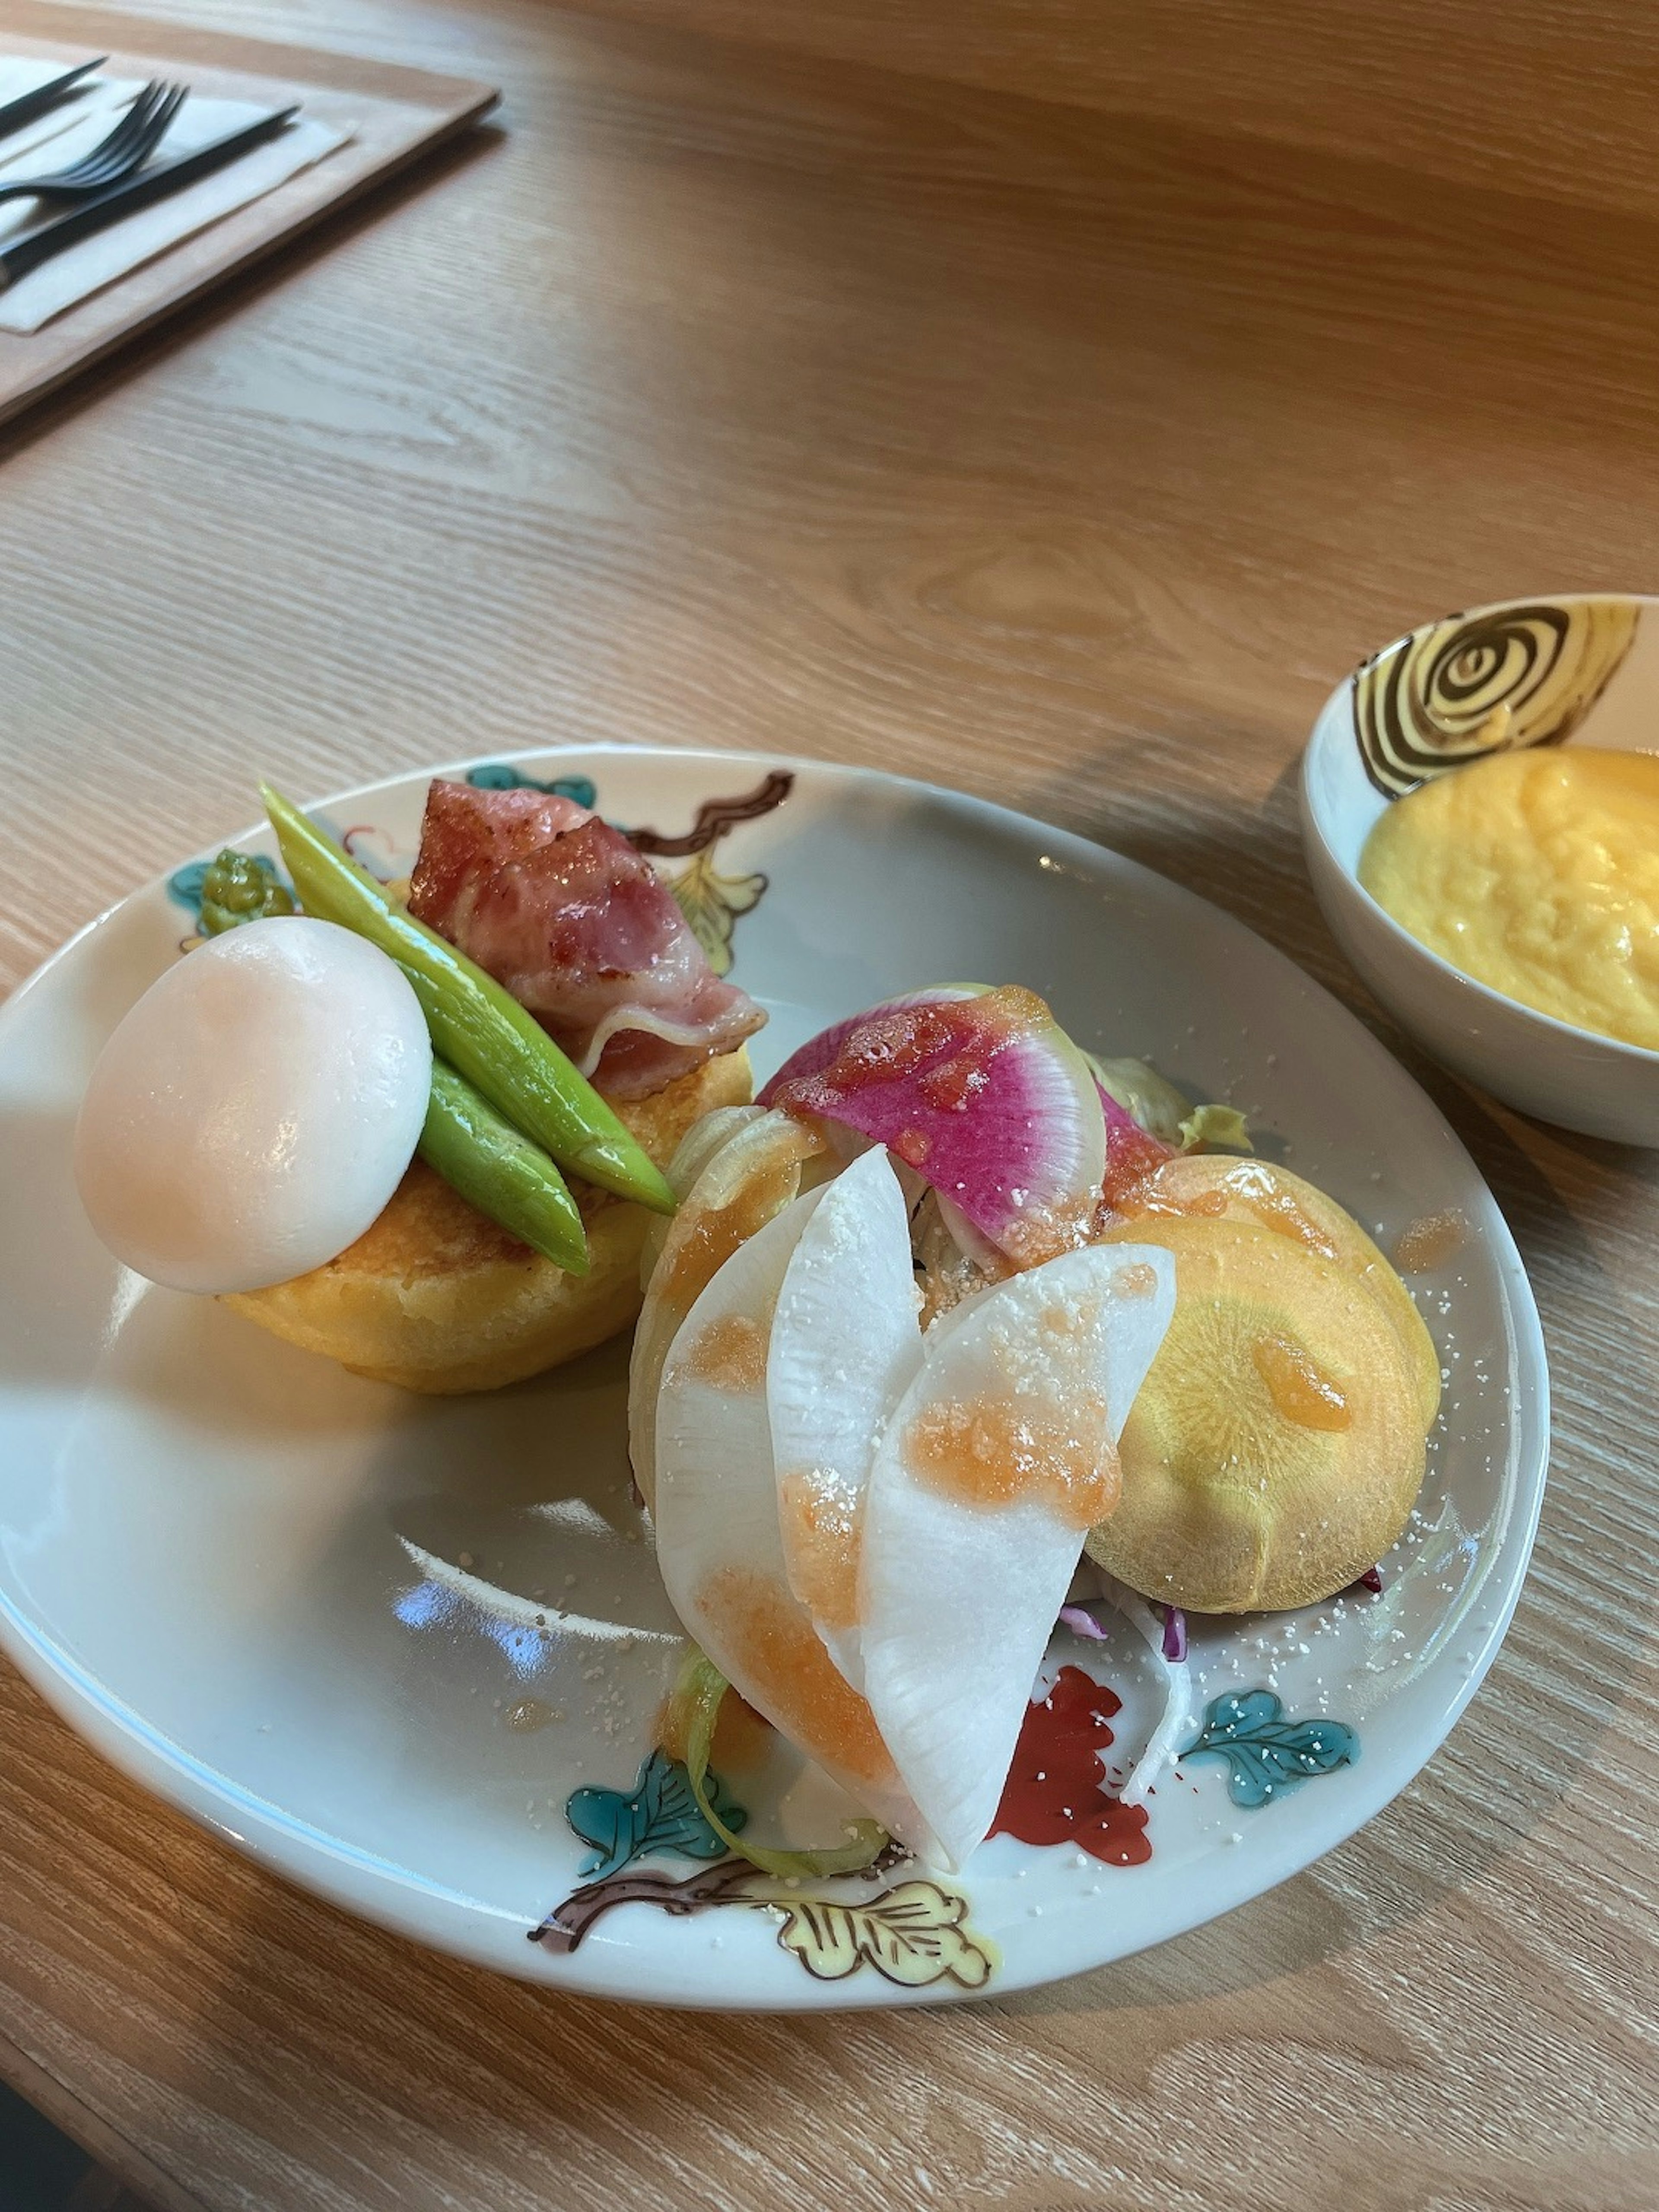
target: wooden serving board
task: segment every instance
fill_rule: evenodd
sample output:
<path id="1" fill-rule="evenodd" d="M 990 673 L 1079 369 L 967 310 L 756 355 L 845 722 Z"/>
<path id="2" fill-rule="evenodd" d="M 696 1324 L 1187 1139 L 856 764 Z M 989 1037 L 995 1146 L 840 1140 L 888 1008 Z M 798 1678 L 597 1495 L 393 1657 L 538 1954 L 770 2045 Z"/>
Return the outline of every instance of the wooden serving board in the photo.
<path id="1" fill-rule="evenodd" d="M 487 112 L 499 94 L 486 84 L 358 58 L 149 22 L 102 11 L 36 4 L 6 4 L 0 0 L 0 53 L 63 58 L 67 64 L 106 52 L 109 76 L 183 79 L 202 94 L 256 100 L 275 107 L 299 102 L 307 114 L 355 134 L 328 157 L 63 313 L 39 331 L 24 334 L 0 331 L 0 421 L 6 419 L 205 289 L 251 262 Z"/>

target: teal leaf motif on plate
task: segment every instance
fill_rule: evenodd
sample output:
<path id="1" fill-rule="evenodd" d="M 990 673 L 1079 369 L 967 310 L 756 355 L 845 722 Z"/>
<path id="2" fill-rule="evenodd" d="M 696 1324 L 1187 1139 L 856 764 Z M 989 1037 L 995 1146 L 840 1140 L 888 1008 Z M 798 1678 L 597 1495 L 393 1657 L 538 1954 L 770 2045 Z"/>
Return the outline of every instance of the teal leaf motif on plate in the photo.
<path id="1" fill-rule="evenodd" d="M 488 790 L 532 789 L 550 795 L 561 796 L 591 810 L 596 805 L 597 788 L 591 778 L 573 776 L 542 781 L 526 775 L 507 763 L 488 763 L 469 770 L 466 780 L 473 787 Z"/>
<path id="2" fill-rule="evenodd" d="M 728 1846 L 706 1820 L 693 1796 L 685 1767 L 658 1747 L 642 1762 L 632 1792 L 592 1786 L 580 1788 L 566 1801 L 566 1817 L 575 1833 L 592 1849 L 578 1870 L 584 1881 L 601 1880 L 645 1856 L 674 1851 L 697 1860 L 715 1860 L 723 1856 Z M 707 1783 L 717 1814 L 734 1832 L 746 1825 L 747 1811 L 727 1796 L 724 1786 L 711 1771 Z"/>
<path id="3" fill-rule="evenodd" d="M 198 861 L 178 870 L 168 878 L 167 884 L 167 894 L 174 902 L 193 915 L 199 915 L 204 882 L 210 862 Z"/>
<path id="4" fill-rule="evenodd" d="M 1229 1768 L 1229 1794 L 1236 1805 L 1257 1808 L 1302 1786 L 1308 1780 L 1355 1763 L 1360 1754 L 1358 1732 L 1342 1723 L 1322 1718 L 1292 1720 L 1286 1717 L 1280 1698 L 1270 1691 L 1261 1689 L 1223 1695 L 1208 1705 L 1200 1736 L 1177 1755 L 1182 1760 L 1207 1755 L 1224 1759 Z"/>

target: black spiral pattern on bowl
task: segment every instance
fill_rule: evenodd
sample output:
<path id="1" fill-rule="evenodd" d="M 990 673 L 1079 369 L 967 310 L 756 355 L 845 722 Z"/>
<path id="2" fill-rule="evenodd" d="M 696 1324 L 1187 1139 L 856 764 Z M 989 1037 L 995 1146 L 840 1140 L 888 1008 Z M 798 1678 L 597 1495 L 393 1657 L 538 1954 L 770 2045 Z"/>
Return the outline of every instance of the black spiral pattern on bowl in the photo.
<path id="1" fill-rule="evenodd" d="M 1397 797 L 1463 762 L 1487 752 L 1564 741 L 1582 721 L 1621 664 L 1634 637 L 1640 609 L 1631 600 L 1603 599 L 1570 603 L 1514 603 L 1454 616 L 1420 629 L 1362 665 L 1352 679 L 1353 728 L 1370 781 L 1387 798 Z"/>

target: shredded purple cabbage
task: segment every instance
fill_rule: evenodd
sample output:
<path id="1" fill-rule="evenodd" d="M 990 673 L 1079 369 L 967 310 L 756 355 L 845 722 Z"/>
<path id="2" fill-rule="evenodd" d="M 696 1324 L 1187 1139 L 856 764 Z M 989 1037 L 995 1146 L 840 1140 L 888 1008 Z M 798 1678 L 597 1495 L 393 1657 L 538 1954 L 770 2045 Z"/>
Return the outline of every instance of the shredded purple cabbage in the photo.
<path id="1" fill-rule="evenodd" d="M 1060 1607 L 1058 1617 L 1060 1622 L 1085 1638 L 1103 1642 L 1109 1640 L 1109 1633 L 1085 1608 L 1073 1604 Z"/>
<path id="2" fill-rule="evenodd" d="M 1164 1659 L 1171 1664 L 1181 1664 L 1188 1656 L 1187 1617 L 1182 1608 L 1151 1601 L 1152 1612 L 1162 1620 L 1161 1652 Z M 1092 1613 L 1081 1605 L 1067 1604 L 1059 1608 L 1058 1621 L 1079 1635 L 1093 1641 L 1110 1641 L 1109 1631 L 1103 1627 Z"/>
<path id="3" fill-rule="evenodd" d="M 1380 1566 L 1374 1565 L 1359 1577 L 1353 1587 L 1361 1588 L 1375 1595 L 1381 1595 L 1383 1589 L 1383 1583 Z"/>

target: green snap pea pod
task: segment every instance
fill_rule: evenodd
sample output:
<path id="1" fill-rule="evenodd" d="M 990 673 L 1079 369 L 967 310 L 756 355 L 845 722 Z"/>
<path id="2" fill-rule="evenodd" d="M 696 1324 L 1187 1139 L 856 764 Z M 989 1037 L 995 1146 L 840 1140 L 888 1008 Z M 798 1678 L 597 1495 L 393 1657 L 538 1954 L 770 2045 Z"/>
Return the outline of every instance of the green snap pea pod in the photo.
<path id="1" fill-rule="evenodd" d="M 260 793 L 301 903 L 307 914 L 338 923 L 366 937 L 399 963 L 426 1012 L 435 1050 L 481 1091 L 499 1113 L 564 1166 L 599 1186 L 665 1214 L 674 1212 L 676 1199 L 665 1177 L 617 1116 L 523 1007 L 469 957 L 391 900 L 380 884 L 279 793 L 263 785 Z"/>
<path id="2" fill-rule="evenodd" d="M 477 1208 L 568 1273 L 585 1275 L 590 1265 L 585 1230 L 576 1204 L 552 1159 L 506 1121 L 476 1089 L 441 1060 L 434 1059 L 430 1102 L 418 1148 L 421 1157 Z"/>

